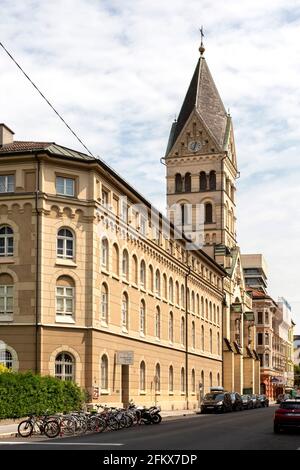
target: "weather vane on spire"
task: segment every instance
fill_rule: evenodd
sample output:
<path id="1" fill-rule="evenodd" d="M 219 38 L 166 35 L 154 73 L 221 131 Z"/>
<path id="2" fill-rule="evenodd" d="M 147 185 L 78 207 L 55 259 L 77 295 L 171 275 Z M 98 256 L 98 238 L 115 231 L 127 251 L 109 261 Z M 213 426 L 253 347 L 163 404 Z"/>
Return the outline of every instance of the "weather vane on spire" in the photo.
<path id="1" fill-rule="evenodd" d="M 199 29 L 201 36 L 201 43 L 199 49 L 200 54 L 202 57 L 205 51 L 204 44 L 203 46 L 203 42 L 204 34 L 203 27 L 202 25 L 200 29 Z"/>

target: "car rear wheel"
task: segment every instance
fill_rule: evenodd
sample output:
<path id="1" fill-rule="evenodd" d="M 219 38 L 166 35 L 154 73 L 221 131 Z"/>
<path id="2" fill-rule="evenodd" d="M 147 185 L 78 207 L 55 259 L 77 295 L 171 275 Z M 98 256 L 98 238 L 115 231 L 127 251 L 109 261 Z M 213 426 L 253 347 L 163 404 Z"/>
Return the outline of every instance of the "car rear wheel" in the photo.
<path id="1" fill-rule="evenodd" d="M 279 434 L 280 432 L 280 426 L 279 425 L 274 423 L 274 425 L 273 429 L 275 434 Z"/>

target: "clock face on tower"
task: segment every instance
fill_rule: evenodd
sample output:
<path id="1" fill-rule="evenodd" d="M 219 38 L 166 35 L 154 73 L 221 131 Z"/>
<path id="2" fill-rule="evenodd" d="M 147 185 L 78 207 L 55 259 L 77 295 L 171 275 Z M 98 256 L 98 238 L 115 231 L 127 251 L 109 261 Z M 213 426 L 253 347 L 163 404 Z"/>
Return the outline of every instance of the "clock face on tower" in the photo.
<path id="1" fill-rule="evenodd" d="M 190 141 L 188 145 L 188 147 L 189 151 L 194 152 L 196 152 L 200 150 L 202 146 L 202 143 L 199 141 Z"/>

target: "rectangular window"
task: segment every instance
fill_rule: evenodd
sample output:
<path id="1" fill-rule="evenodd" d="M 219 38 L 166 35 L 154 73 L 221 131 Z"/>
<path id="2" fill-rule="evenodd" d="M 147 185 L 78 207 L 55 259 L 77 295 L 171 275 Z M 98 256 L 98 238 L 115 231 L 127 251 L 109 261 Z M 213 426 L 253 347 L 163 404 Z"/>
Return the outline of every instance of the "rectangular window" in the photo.
<path id="1" fill-rule="evenodd" d="M 147 219 L 143 216 L 141 214 L 140 219 L 140 231 L 143 236 L 146 236 L 147 234 Z"/>
<path id="2" fill-rule="evenodd" d="M 9 314 L 13 314 L 13 286 L 4 285 L 0 285 L 0 316 L 1 314 L 5 315 Z"/>
<path id="3" fill-rule="evenodd" d="M 263 324 L 263 312 L 258 312 L 257 317 L 257 323 L 259 324 Z"/>
<path id="4" fill-rule="evenodd" d="M 65 196 L 74 197 L 75 193 L 75 180 L 71 178 L 61 177 L 56 177 L 56 190 L 57 194 L 63 195 Z"/>
<path id="5" fill-rule="evenodd" d="M 263 335 L 262 333 L 258 333 L 257 336 L 257 343 L 258 345 L 262 345 L 263 343 Z"/>
<path id="6" fill-rule="evenodd" d="M 102 190 L 102 203 L 104 207 L 108 207 L 109 201 L 109 195 L 108 191 L 107 191 L 103 189 Z"/>
<path id="7" fill-rule="evenodd" d="M 14 175 L 0 175 L 0 193 L 14 192 Z"/>
<path id="8" fill-rule="evenodd" d="M 73 315 L 74 303 L 73 295 L 74 297 L 73 287 L 68 287 L 60 286 L 56 288 L 56 314 L 59 315 Z"/>
<path id="9" fill-rule="evenodd" d="M 126 201 L 121 201 L 121 203 L 120 218 L 126 223 L 128 223 L 128 206 Z"/>

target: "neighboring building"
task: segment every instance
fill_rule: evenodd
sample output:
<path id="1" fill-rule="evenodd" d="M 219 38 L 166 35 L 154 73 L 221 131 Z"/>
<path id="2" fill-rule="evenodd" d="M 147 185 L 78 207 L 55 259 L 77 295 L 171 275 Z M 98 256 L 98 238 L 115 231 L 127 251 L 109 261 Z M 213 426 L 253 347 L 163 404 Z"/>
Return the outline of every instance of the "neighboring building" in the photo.
<path id="1" fill-rule="evenodd" d="M 286 355 L 285 362 L 286 360 L 285 378 L 286 388 L 293 388 L 294 384 L 294 370 L 293 351 L 294 323 L 292 319 L 291 307 L 285 298 L 281 297 L 278 300 L 278 305 L 280 312 L 281 321 L 280 328 L 280 336 L 285 346 L 285 351 Z"/>
<path id="2" fill-rule="evenodd" d="M 262 254 L 242 254 L 242 263 L 246 285 L 250 288 L 263 291 L 266 295 L 267 291 L 267 280 L 268 270 L 266 261 Z"/>
<path id="3" fill-rule="evenodd" d="M 172 226 L 167 237 L 168 221 L 158 214 L 150 219 L 151 204 L 101 160 L 50 142 L 14 141 L 13 133 L 6 125 L 0 124 L 0 339 L 2 343 L 0 361 L 15 370 L 24 371 L 31 369 L 41 373 L 53 375 L 63 380 L 74 380 L 88 391 L 92 399 L 115 405 L 126 404 L 130 398 L 141 404 L 159 403 L 163 409 L 195 408 L 198 404 L 199 383 L 204 393 L 212 386 L 222 385 L 222 336 L 223 278 L 227 272 L 202 250 L 192 251 L 186 249 L 186 238 L 178 237 Z"/>
<path id="4" fill-rule="evenodd" d="M 300 335 L 294 335 L 294 343 L 293 341 L 294 349 L 294 357 L 293 355 L 294 360 L 294 364 L 300 367 Z"/>
<path id="5" fill-rule="evenodd" d="M 203 55 L 205 49 L 201 46 L 199 59 L 177 120 L 172 125 L 165 157 L 167 184 L 167 199 L 170 219 L 178 225 L 182 225 L 182 229 L 195 242 L 201 242 L 205 252 L 225 269 L 228 275 L 224 281 L 223 335 L 224 385 L 226 389 L 231 390 L 258 393 L 260 380 L 259 360 L 255 350 L 255 342 L 256 338 L 251 298 L 246 291 L 239 247 L 236 240 L 236 180 L 239 176 L 234 139 L 233 125 L 231 117 L 226 111 Z"/>
<path id="6" fill-rule="evenodd" d="M 294 383 L 293 361 L 292 352 L 293 351 L 292 342 L 294 323 L 291 317 L 291 309 L 288 303 L 285 299 L 281 298 L 276 303 L 267 293 L 267 265 L 263 256 L 259 254 L 242 255 L 242 261 L 247 288 L 252 297 L 253 310 L 255 314 L 256 332 L 257 336 L 256 343 L 261 365 L 261 392 L 266 394 L 271 399 L 275 399 L 281 393 L 293 387 Z"/>

